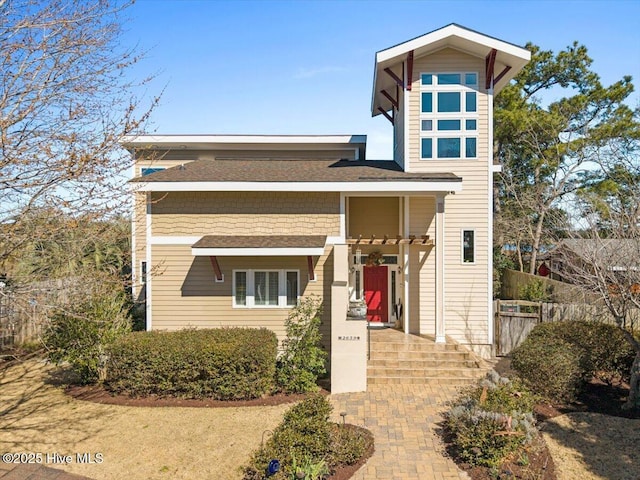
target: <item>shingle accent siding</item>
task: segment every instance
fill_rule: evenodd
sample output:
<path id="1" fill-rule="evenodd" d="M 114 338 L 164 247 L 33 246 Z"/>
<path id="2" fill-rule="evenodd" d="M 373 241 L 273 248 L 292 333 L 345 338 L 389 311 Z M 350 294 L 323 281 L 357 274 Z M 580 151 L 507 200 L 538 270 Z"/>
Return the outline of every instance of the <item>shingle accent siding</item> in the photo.
<path id="1" fill-rule="evenodd" d="M 154 194 L 152 208 L 153 213 L 152 232 L 153 236 L 226 235 L 317 235 L 338 236 L 340 232 L 340 197 L 338 193 L 241 192 L 226 193 L 218 192 L 172 192 L 164 194 Z"/>

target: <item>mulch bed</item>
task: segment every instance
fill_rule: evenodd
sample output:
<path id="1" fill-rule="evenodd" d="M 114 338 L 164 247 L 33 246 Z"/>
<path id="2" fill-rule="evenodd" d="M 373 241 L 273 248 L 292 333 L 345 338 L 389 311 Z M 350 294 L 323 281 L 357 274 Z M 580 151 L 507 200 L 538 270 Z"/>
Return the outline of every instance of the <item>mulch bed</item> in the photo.
<path id="1" fill-rule="evenodd" d="M 629 386 L 621 382 L 614 382 L 610 384 L 595 378 L 586 386 L 584 392 L 580 394 L 575 402 L 568 404 L 539 404 L 535 406 L 534 411 L 538 423 L 564 414 L 576 412 L 587 412 L 634 419 L 640 419 L 640 411 L 630 411 L 621 409 L 629 394 Z M 526 457 L 507 459 L 498 471 L 493 471 L 485 467 L 471 466 L 457 459 L 455 451 L 444 435 L 448 452 L 461 469 L 465 470 L 473 480 L 528 479 L 533 478 L 541 480 L 557 480 L 553 461 L 543 440 L 539 438 L 529 449 Z M 510 368 L 510 359 L 505 357 L 500 360 L 493 368 L 502 376 L 511 376 L 516 373 Z"/>
<path id="2" fill-rule="evenodd" d="M 488 467 L 472 466 L 462 463 L 458 463 L 459 467 L 467 472 L 472 480 L 487 480 L 518 479 L 527 480 L 531 479 L 542 480 L 557 480 L 552 458 L 544 441 L 540 437 L 533 443 L 527 451 L 526 456 L 510 458 L 501 465 L 497 472 L 492 472 Z"/>

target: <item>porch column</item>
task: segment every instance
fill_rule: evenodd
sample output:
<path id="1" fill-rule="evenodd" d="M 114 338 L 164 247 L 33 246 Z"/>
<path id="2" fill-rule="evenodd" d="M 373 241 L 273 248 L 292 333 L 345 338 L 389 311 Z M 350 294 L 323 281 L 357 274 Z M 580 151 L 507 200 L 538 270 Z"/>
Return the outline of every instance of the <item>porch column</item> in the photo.
<path id="1" fill-rule="evenodd" d="M 409 268 L 409 244 L 402 244 L 402 248 L 401 252 L 403 256 L 403 263 L 404 267 L 403 272 L 404 286 L 403 325 L 404 333 L 408 335 L 410 332 L 409 313 L 410 315 L 410 300 L 409 279 L 410 275 Z M 403 234 L 405 238 L 408 238 L 410 233 L 410 196 L 404 196 L 403 199 L 403 223 Z"/>
<path id="2" fill-rule="evenodd" d="M 349 303 L 348 296 L 348 245 L 333 245 L 334 267 L 331 289 L 331 394 L 367 391 L 367 320 L 354 320 L 347 317 Z"/>
<path id="3" fill-rule="evenodd" d="M 436 237 L 435 242 L 436 264 L 435 300 L 436 308 L 435 315 L 436 337 L 436 343 L 446 343 L 445 330 L 445 293 L 444 289 L 445 281 L 445 207 L 445 198 L 443 194 L 436 197 L 436 214 L 435 223 Z"/>

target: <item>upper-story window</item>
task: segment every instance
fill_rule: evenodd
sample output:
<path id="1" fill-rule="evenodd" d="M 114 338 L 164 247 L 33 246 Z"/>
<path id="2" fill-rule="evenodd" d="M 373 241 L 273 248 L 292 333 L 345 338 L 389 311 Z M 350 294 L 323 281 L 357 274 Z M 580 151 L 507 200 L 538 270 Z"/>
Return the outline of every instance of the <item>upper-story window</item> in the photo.
<path id="1" fill-rule="evenodd" d="M 159 171 L 165 170 L 165 167 L 142 167 L 141 170 L 141 175 L 144 176 L 149 175 L 155 173 Z"/>
<path id="2" fill-rule="evenodd" d="M 477 159 L 478 113 L 478 74 L 474 72 L 454 73 L 421 73 L 420 128 L 421 148 L 421 159 Z"/>

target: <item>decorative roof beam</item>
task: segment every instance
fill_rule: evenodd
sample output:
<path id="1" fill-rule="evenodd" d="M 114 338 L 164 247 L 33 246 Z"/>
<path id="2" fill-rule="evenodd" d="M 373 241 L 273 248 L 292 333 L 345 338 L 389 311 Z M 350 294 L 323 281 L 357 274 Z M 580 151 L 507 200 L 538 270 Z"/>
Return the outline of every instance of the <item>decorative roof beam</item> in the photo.
<path id="1" fill-rule="evenodd" d="M 485 86 L 487 90 L 493 87 L 494 70 L 497 53 L 497 49 L 492 49 L 486 57 L 485 60 L 486 73 Z"/>
<path id="2" fill-rule="evenodd" d="M 313 262 L 313 257 L 311 256 L 307 256 L 308 270 L 309 280 L 311 281 L 315 281 L 315 274 Z"/>
<path id="3" fill-rule="evenodd" d="M 390 238 L 387 234 L 381 239 L 377 239 L 374 234 L 368 239 L 362 239 L 361 234 L 357 239 L 353 238 L 347 239 L 347 245 L 391 245 L 410 244 L 434 245 L 433 241 L 430 239 L 429 235 L 422 235 L 419 240 L 418 237 L 414 235 L 409 236 L 409 238 L 404 238 L 400 235 L 398 235 L 394 238 Z"/>
<path id="4" fill-rule="evenodd" d="M 214 271 L 215 275 L 216 282 L 222 282 L 223 280 L 223 275 L 222 273 L 219 265 L 216 256 L 210 256 L 210 261 Z"/>
<path id="5" fill-rule="evenodd" d="M 389 68 L 388 67 L 383 70 L 396 82 L 396 83 L 399 87 L 404 88 L 404 81 L 396 74 Z"/>
<path id="6" fill-rule="evenodd" d="M 381 94 L 387 98 L 397 110 L 399 108 L 399 104 L 397 98 L 393 98 L 385 89 L 381 90 Z"/>
<path id="7" fill-rule="evenodd" d="M 500 74 L 496 77 L 495 78 L 493 83 L 495 84 L 499 82 L 508 71 L 511 70 L 511 66 L 506 66 Z"/>
<path id="8" fill-rule="evenodd" d="M 408 52 L 406 61 L 407 63 L 407 80 L 406 89 L 407 91 L 411 91 L 412 85 L 413 65 L 414 55 L 414 51 L 412 50 Z"/>
<path id="9" fill-rule="evenodd" d="M 391 115 L 381 107 L 378 107 L 378 111 L 379 111 L 390 121 L 393 126 L 395 123 L 393 116 Z"/>

